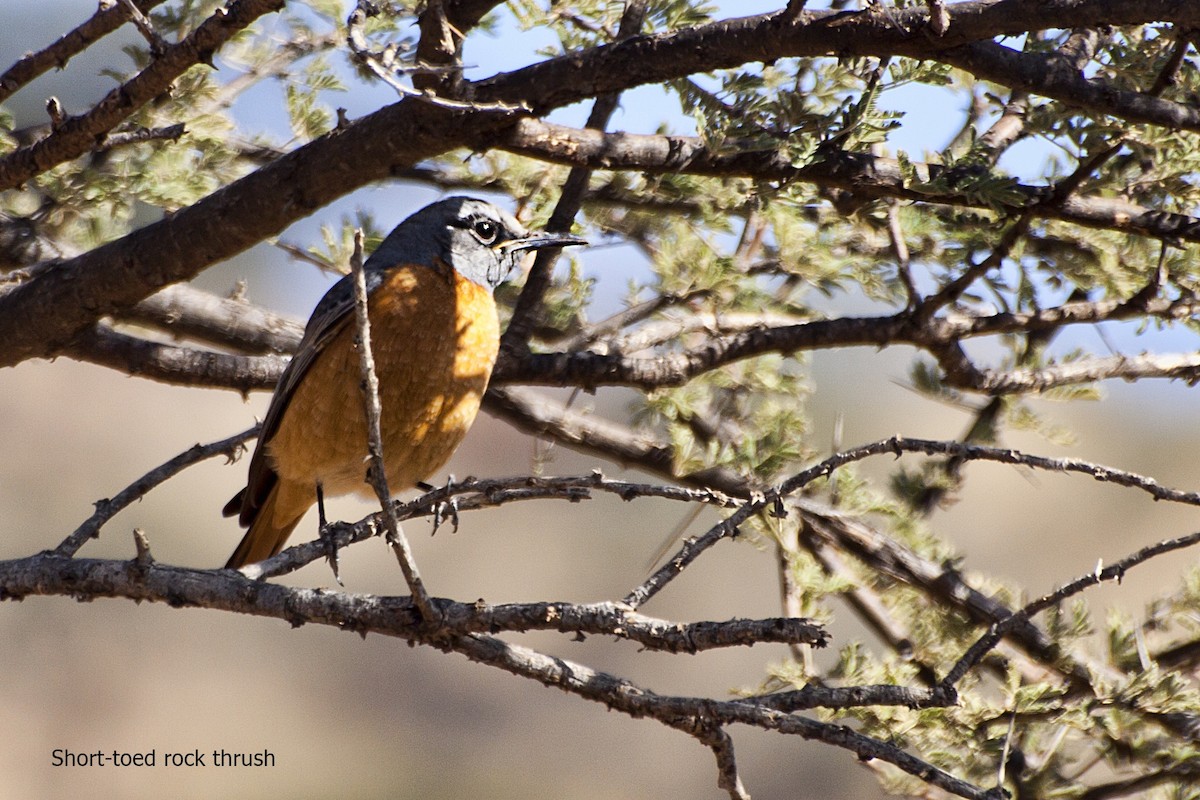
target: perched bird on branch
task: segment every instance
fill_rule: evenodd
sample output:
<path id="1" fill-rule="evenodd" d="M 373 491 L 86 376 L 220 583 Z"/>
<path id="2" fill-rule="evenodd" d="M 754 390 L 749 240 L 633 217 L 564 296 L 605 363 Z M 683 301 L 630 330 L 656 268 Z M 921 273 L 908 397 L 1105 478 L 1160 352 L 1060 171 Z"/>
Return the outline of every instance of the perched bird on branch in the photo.
<path id="1" fill-rule="evenodd" d="M 410 488 L 440 468 L 450 457 L 475 419 L 498 353 L 499 327 L 493 290 L 506 279 L 523 251 L 585 243 L 575 236 L 528 232 L 512 215 L 482 200 L 453 196 L 423 208 L 397 226 L 364 265 L 374 353 L 382 412 L 380 421 L 387 483 L 392 489 Z M 223 508 L 226 516 L 236 515 L 249 529 L 225 566 L 234 569 L 278 554 L 305 512 L 326 495 L 372 491 L 366 480 L 367 433 L 355 326 L 352 275 L 334 285 L 315 308 L 296 354 L 277 384 L 249 469 L 248 484 Z"/>

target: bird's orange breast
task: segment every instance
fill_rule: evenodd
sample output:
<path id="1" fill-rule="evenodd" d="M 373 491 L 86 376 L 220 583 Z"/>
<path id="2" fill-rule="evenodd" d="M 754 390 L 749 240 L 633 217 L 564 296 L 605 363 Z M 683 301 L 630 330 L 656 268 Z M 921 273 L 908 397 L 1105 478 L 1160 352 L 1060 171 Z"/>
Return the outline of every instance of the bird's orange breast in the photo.
<path id="1" fill-rule="evenodd" d="M 497 356 L 500 331 L 492 293 L 449 269 L 441 271 L 421 266 L 393 268 L 370 296 L 368 306 L 382 409 L 381 426 L 388 483 L 394 491 L 410 487 L 439 469 L 455 450 L 475 418 Z M 281 481 L 313 487 L 319 482 L 329 494 L 365 490 L 366 441 L 359 354 L 354 344 L 355 327 L 352 323 L 336 335 L 316 358 L 295 390 L 267 450 Z"/>

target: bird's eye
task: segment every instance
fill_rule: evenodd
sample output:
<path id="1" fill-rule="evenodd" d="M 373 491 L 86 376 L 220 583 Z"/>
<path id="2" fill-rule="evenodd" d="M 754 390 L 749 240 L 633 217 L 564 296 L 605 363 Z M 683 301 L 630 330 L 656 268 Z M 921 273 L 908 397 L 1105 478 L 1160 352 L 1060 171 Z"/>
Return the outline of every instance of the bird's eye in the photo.
<path id="1" fill-rule="evenodd" d="M 495 222 L 485 219 L 478 219 L 472 225 L 472 229 L 483 244 L 492 244 L 497 238 L 499 231 L 499 227 Z"/>

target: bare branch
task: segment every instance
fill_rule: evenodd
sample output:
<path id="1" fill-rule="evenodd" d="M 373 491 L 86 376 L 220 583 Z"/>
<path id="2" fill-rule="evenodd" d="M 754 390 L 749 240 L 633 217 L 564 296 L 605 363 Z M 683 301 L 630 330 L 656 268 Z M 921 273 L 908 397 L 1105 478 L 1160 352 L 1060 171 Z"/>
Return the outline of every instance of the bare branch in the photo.
<path id="1" fill-rule="evenodd" d="M 732 739 L 724 729 L 718 726 L 702 727 L 695 734 L 700 741 L 710 747 L 716 760 L 718 769 L 718 787 L 725 790 L 732 800 L 750 800 L 750 796 L 745 789 L 739 775 Z"/>
<path id="2" fill-rule="evenodd" d="M 895 685 L 860 685 L 845 687 L 830 687 L 808 684 L 800 689 L 755 696 L 747 699 L 759 704 L 782 711 L 792 712 L 817 708 L 830 708 L 841 709 L 872 706 L 901 706 L 915 709 L 952 706 L 958 702 L 957 694 L 952 687 L 941 686 L 925 689 L 916 689 Z"/>
<path id="3" fill-rule="evenodd" d="M 68 357 L 103 365 L 129 374 L 168 383 L 205 387 L 231 389 L 245 393 L 251 390 L 273 388 L 286 365 L 286 359 L 278 355 L 239 356 L 160 343 L 122 333 L 102 323 L 78 338 L 65 350 Z"/>
<path id="4" fill-rule="evenodd" d="M 232 462 L 242 450 L 244 442 L 258 435 L 260 427 L 256 425 L 251 428 L 222 440 L 204 445 L 197 444 L 142 476 L 111 499 L 103 499 L 96 502 L 96 511 L 52 551 L 56 556 L 72 557 L 90 539 L 98 537 L 100 528 L 121 510 L 143 497 L 152 489 L 192 465 L 216 455 L 223 455 Z"/>
<path id="5" fill-rule="evenodd" d="M 828 724 L 740 700 L 718 701 L 700 697 L 658 695 L 628 681 L 560 657 L 553 657 L 482 634 L 452 635 L 407 624 L 409 618 L 394 611 L 407 600 L 292 587 L 252 580 L 233 570 L 206 571 L 127 561 L 99 561 L 44 554 L 13 561 L 0 561 L 0 599 L 16 599 L 31 595 L 64 594 L 76 597 L 121 597 L 233 611 L 282 619 L 294 625 L 313 623 L 337 626 L 341 630 L 382 633 L 460 653 L 470 659 L 560 689 L 635 717 L 649 717 L 694 736 L 699 726 L 742 724 L 822 742 L 850 751 L 861 758 L 878 758 L 960 797 L 999 800 L 1005 796 L 1001 789 L 983 790 L 885 742 L 857 733 L 842 725 Z"/>
<path id="6" fill-rule="evenodd" d="M 224 298 L 184 284 L 168 287 L 142 301 L 121 315 L 121 320 L 153 325 L 177 336 L 184 336 L 254 354 L 293 352 L 303 334 L 303 325 L 294 319 L 276 314 L 239 298 Z"/>
<path id="7" fill-rule="evenodd" d="M 186 125 L 181 123 L 155 128 L 141 128 L 125 131 L 116 131 L 105 136 L 95 148 L 96 152 L 105 152 L 123 146 L 151 141 L 176 141 L 186 133 Z"/>
<path id="8" fill-rule="evenodd" d="M 465 479 L 428 492 L 408 502 L 397 505 L 394 510 L 399 522 L 422 517 L 437 517 L 445 503 L 452 500 L 458 512 L 489 508 L 513 502 L 543 499 L 559 499 L 575 502 L 590 499 L 592 491 L 614 494 L 626 501 L 642 498 L 652 498 L 736 508 L 740 502 L 722 493 L 710 489 L 638 483 L 608 479 L 597 471 L 587 476 L 550 477 L 534 476 L 501 479 Z M 376 513 L 353 525 L 330 525 L 321 540 L 295 546 L 268 560 L 243 568 L 243 573 L 254 578 L 273 577 L 293 571 L 326 555 L 330 546 L 340 548 L 374 537 L 383 524 L 380 515 Z"/>
<path id="9" fill-rule="evenodd" d="M 897 160 L 863 153 L 830 152 L 821 161 L 796 167 L 789 157 L 773 150 L 730 148 L 715 152 L 695 137 L 597 132 L 526 118 L 512 128 L 501 146 L 510 151 L 558 164 L 591 166 L 596 169 L 633 170 L 718 176 L 734 176 L 783 181 L 807 181 L 823 187 L 847 189 L 865 197 L 885 197 L 958 206 L 983 207 L 978 198 L 969 193 L 933 188 L 929 185 L 947 174 L 947 168 L 936 164 L 913 164 L 916 175 L 928 177 L 914 186 Z M 1039 218 L 1054 218 L 1088 227 L 1118 230 L 1177 241 L 1200 242 L 1200 219 L 1168 212 L 1160 212 L 1118 199 L 1097 197 L 1085 198 L 1065 197 L 1055 204 L 1038 203 L 1046 194 L 1045 188 L 1014 183 L 1011 190 L 1028 198 L 1019 205 L 1001 206 L 1011 213 L 1027 211 Z"/>
<path id="10" fill-rule="evenodd" d="M 136 110 L 163 92 L 183 72 L 199 63 L 210 63 L 215 51 L 260 16 L 276 11 L 283 5 L 283 0 L 236 0 L 227 7 L 220 8 L 184 40 L 168 47 L 141 72 L 129 81 L 113 90 L 90 111 L 80 116 L 67 119 L 45 139 L 0 158 L 0 190 L 17 187 L 53 166 L 75 158 L 91 150 L 99 137 L 111 130 Z"/>
<path id="11" fill-rule="evenodd" d="M 368 482 L 374 489 L 383 510 L 382 515 L 387 541 L 393 550 L 423 621 L 436 625 L 437 616 L 416 564 L 409 544 L 399 524 L 388 486 L 381 429 L 381 403 L 372 347 L 365 272 L 363 264 L 363 231 L 359 228 L 354 235 L 354 250 L 351 259 L 351 272 L 353 276 L 356 341 L 361 368 L 364 412 L 366 420 L 369 463 L 366 473 Z"/>
<path id="12" fill-rule="evenodd" d="M 1008 617 L 992 624 L 987 632 L 976 641 L 947 673 L 942 682 L 945 686 L 953 686 L 986 654 L 1005 633 L 1016 626 L 1024 624 L 1037 613 L 1106 580 L 1121 581 L 1128 570 L 1158 555 L 1189 547 L 1200 542 L 1200 532 L 1159 542 L 1143 548 L 1106 567 L 1097 566 L 1095 570 L 1070 582 L 1026 605 Z"/>
<path id="13" fill-rule="evenodd" d="M 0 103 L 39 76 L 52 69 L 63 69 L 71 58 L 87 49 L 92 44 L 123 25 L 130 17 L 127 5 L 115 3 L 108 5 L 102 3 L 96 13 L 85 22 L 68 32 L 46 48 L 24 56 L 0 76 Z M 164 0 L 137 0 L 136 6 L 141 12 L 145 12 L 160 4 Z"/>

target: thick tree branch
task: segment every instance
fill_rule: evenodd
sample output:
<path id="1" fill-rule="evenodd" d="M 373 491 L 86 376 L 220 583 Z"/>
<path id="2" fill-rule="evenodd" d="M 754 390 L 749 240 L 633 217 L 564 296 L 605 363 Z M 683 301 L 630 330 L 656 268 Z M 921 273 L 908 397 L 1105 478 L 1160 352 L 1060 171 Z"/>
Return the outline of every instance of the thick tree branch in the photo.
<path id="1" fill-rule="evenodd" d="M 1046 75 L 1045 58 L 1032 54 L 1025 56 L 984 40 L 1036 30 L 1172 22 L 1184 27 L 1200 27 L 1200 9 L 1191 4 L 1160 0 L 1132 4 L 1110 0 L 978 1 L 948 5 L 950 24 L 941 37 L 929 37 L 925 8 L 889 9 L 887 14 L 866 11 L 813 11 L 797 17 L 785 10 L 772 14 L 724 20 L 667 34 L 639 36 L 579 53 L 573 53 L 474 84 L 477 100 L 503 101 L 511 90 L 530 99 L 535 115 L 592 96 L 695 73 L 735 67 L 754 61 L 769 62 L 788 57 L 902 55 L 917 59 L 937 59 L 969 69 L 994 82 L 1031 91 L 1092 111 L 1137 121 L 1200 130 L 1200 112 L 1185 105 L 1122 90 L 1105 82 Z"/>
<path id="2" fill-rule="evenodd" d="M 986 791 L 956 777 L 888 743 L 855 732 L 844 726 L 824 723 L 742 700 L 719 701 L 701 697 L 659 695 L 618 677 L 481 634 L 447 634 L 448 629 L 409 625 L 412 615 L 398 614 L 396 609 L 411 606 L 407 598 L 384 598 L 286 586 L 251 580 L 232 570 L 208 571 L 162 566 L 147 558 L 122 562 L 65 558 L 46 554 L 0 564 L 0 599 L 18 599 L 31 595 L 61 594 L 76 597 L 121 597 L 239 612 L 284 620 L 295 626 L 310 623 L 332 625 L 346 631 L 382 633 L 433 646 L 605 705 L 635 717 L 648 717 L 692 735 L 712 725 L 741 724 L 827 743 L 847 750 L 863 758 L 878 758 L 960 797 L 998 800 L 1005 796 L 1000 789 Z"/>
<path id="3" fill-rule="evenodd" d="M 1085 78 L 1081 72 L 1041 54 L 1023 53 L 990 41 L 981 41 L 960 47 L 935 53 L 934 58 L 969 72 L 978 77 L 1010 87 L 1058 100 L 1094 113 L 1116 116 L 1131 122 L 1148 123 L 1175 129 L 1200 131 L 1200 109 L 1156 97 L 1152 94 L 1121 89 L 1109 81 Z"/>
<path id="4" fill-rule="evenodd" d="M 118 28 L 131 18 L 130 10 L 127 5 L 120 3 L 102 4 L 93 16 L 45 48 L 22 57 L 0 76 L 0 104 L 21 88 L 49 70 L 64 68 L 71 58 L 86 50 L 92 44 Z M 146 12 L 163 2 L 163 0 L 136 0 L 135 7 L 141 12 Z"/>
<path id="5" fill-rule="evenodd" d="M 510 112 L 453 110 L 412 99 L 389 106 L 294 151 L 175 214 L 79 256 L 48 267 L 0 297 L 0 366 L 9 366 L 31 357 L 50 356 L 99 318 L 131 306 L 163 286 L 190 278 L 211 264 L 239 253 L 322 205 L 363 184 L 379 179 L 509 123 Z M 355 153 L 354 159 L 343 158 L 341 153 Z"/>
<path id="6" fill-rule="evenodd" d="M 250 354 L 291 353 L 298 344 L 303 332 L 303 325 L 292 318 L 277 314 L 239 298 L 224 298 L 185 284 L 178 284 L 166 288 L 142 301 L 121 315 L 122 321 L 152 325 L 176 336 L 192 338 L 212 344 L 228 347 Z"/>
<path id="7" fill-rule="evenodd" d="M 1065 325 L 1148 317 L 1181 321 L 1195 312 L 1194 300 L 1154 298 L 1136 303 L 1120 300 L 1074 301 L 1035 313 L 958 314 L 914 323 L 911 311 L 884 317 L 852 317 L 774 325 L 770 318 L 753 321 L 733 316 L 726 320 L 706 316 L 639 329 L 619 340 L 621 347 L 529 354 L 500 363 L 494 376 L 493 386 L 515 383 L 594 386 L 623 385 L 646 389 L 683 384 L 701 374 L 745 358 L 767 354 L 855 346 L 913 345 L 930 353 L 942 369 L 946 383 L 955 388 L 992 395 L 1037 393 L 1055 388 L 1118 378 L 1129 380 L 1161 378 L 1195 381 L 1200 373 L 1200 355 L 1189 354 L 1092 357 L 1034 368 L 994 370 L 978 367 L 969 360 L 959 342 L 977 336 L 1053 331 Z M 117 332 L 102 323 L 75 341 L 66 351 L 69 356 L 164 382 L 244 391 L 272 388 L 285 362 L 277 357 L 231 355 L 156 342 Z M 222 300 L 186 287 L 176 287 L 137 306 L 127 315 L 199 339 L 251 351 L 293 348 L 298 325 L 235 300 Z M 638 355 L 664 336 L 685 331 L 704 332 L 706 338 L 681 352 Z M 256 330 L 250 323 L 258 320 L 268 327 Z"/>
<path id="8" fill-rule="evenodd" d="M 826 154 L 820 161 L 797 167 L 788 155 L 772 150 L 728 148 L 716 152 L 694 137 L 599 132 L 525 118 L 512 128 L 501 146 L 512 152 L 563 165 L 587 165 L 596 169 L 633 170 L 655 173 L 678 173 L 784 181 L 804 180 L 825 188 L 845 189 L 865 198 L 886 197 L 922 202 L 982 208 L 989 207 L 976 192 L 955 190 L 956 174 L 965 179 L 972 177 L 936 164 L 913 164 L 916 180 L 906 174 L 898 160 L 870 154 L 836 151 Z M 1175 241 L 1200 242 L 1200 218 L 1157 211 L 1118 199 L 1095 197 L 1068 197 L 1058 203 L 1038 203 L 1045 196 L 1046 188 L 1015 183 L 1009 189 L 1025 199 L 1019 204 L 999 206 L 1010 213 L 1029 210 L 1035 217 L 1057 219 L 1093 228 L 1118 230 Z"/>
<path id="9" fill-rule="evenodd" d="M 448 107 L 412 99 L 397 103 L 299 149 L 171 217 L 53 268 L 0 296 L 0 367 L 32 357 L 52 355 L 98 318 L 134 304 L 161 286 L 189 278 L 208 265 L 239 252 L 317 207 L 357 187 L 405 169 L 423 159 L 461 145 L 484 148 L 513 120 L 513 110 Z M 856 40 L 866 36 L 872 47 L 924 40 L 923 23 L 912 32 L 892 20 L 869 14 L 824 14 L 803 23 L 784 15 L 734 20 L 659 36 L 634 36 L 627 41 L 552 60 L 476 84 L 476 99 L 521 104 L 545 110 L 590 96 L 703 70 L 792 55 L 819 55 L 833 51 L 853 53 Z M 1062 27 L 1089 23 L 1128 24 L 1160 19 L 1200 27 L 1200 8 L 1159 0 L 1133 6 L 1098 0 L 1081 4 L 1058 0 L 1032 5 L 1013 0 L 999 3 L 956 4 L 948 32 L 936 42 L 941 46 L 1015 31 L 1016 23 Z M 233 13 L 211 18 L 212 48 L 227 32 L 222 20 L 267 12 L 269 0 L 241 0 Z M 53 145 L 41 144 L 11 155 L 9 178 L 32 177 L 31 155 Z M 67 121 L 62 130 L 96 133 L 83 122 Z M 898 12 L 900 21 L 922 22 L 922 11 Z M 104 104 L 80 120 L 103 117 Z M 1019 18 L 1008 7 L 1015 2 L 1022 6 Z M 188 40 L 199 49 L 198 31 Z"/>
<path id="10" fill-rule="evenodd" d="M 231 389 L 245 393 L 255 389 L 272 389 L 287 362 L 285 358 L 275 355 L 253 356 L 239 356 L 160 343 L 122 333 L 103 323 L 98 323 L 91 330 L 81 335 L 65 349 L 65 354 L 72 358 L 105 366 L 130 374 L 168 383 L 204 387 Z"/>
<path id="11" fill-rule="evenodd" d="M 33 145 L 16 150 L 0 159 L 0 190 L 17 187 L 54 166 L 89 152 L 95 145 L 97 140 L 142 106 L 165 91 L 183 72 L 200 63 L 210 63 L 216 50 L 262 15 L 276 11 L 283 6 L 285 0 L 237 0 L 226 7 L 220 8 L 184 40 L 166 48 L 138 75 L 112 91 L 86 114 L 64 120 L 50 135 Z"/>
<path id="12" fill-rule="evenodd" d="M 19 600 L 27 596 L 64 594 L 89 599 L 112 597 L 238 612 L 287 620 L 295 625 L 310 623 L 418 640 L 430 630 L 410 597 L 391 597 L 301 589 L 248 579 L 233 571 L 197 570 L 152 563 L 150 570 L 140 570 L 134 562 L 73 558 L 49 552 L 19 560 L 0 562 L 0 599 Z M 780 618 L 679 623 L 638 614 L 611 603 L 576 604 L 563 602 L 516 603 L 495 605 L 482 602 L 462 603 L 443 598 L 431 598 L 441 634 L 457 634 L 540 631 L 611 636 L 662 652 L 690 653 L 770 642 L 825 646 L 830 638 L 823 628 L 807 620 Z M 77 594 L 68 587 L 79 580 Z"/>

